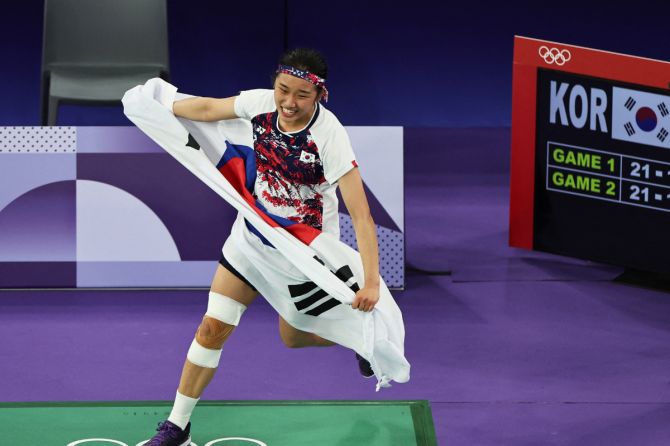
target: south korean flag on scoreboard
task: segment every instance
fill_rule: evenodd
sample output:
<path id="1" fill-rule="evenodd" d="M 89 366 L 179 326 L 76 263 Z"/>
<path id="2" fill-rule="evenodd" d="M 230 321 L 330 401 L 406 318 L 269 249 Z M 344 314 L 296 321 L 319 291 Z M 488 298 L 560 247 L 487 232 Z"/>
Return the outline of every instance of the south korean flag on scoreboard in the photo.
<path id="1" fill-rule="evenodd" d="M 670 96 L 656 94 L 616 87 L 613 87 L 612 130 L 612 138 L 620 140 L 666 148 L 670 149 Z"/>

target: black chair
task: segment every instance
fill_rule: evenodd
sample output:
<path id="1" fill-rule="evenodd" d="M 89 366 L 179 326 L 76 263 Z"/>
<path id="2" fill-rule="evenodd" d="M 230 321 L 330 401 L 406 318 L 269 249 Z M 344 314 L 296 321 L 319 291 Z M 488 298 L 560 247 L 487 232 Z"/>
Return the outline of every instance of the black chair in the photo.
<path id="1" fill-rule="evenodd" d="M 41 125 L 55 125 L 57 121 L 58 105 L 62 102 L 93 105 L 119 103 L 125 91 L 153 77 L 160 77 L 169 81 L 167 18 L 166 0 L 45 0 L 41 92 Z"/>

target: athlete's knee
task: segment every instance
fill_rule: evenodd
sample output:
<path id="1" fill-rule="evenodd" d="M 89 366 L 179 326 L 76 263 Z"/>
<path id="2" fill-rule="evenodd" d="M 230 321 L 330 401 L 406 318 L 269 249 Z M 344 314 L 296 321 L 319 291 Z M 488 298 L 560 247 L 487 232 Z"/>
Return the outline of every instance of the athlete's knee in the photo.
<path id="1" fill-rule="evenodd" d="M 205 316 L 197 330 L 195 338 L 198 343 L 203 347 L 210 349 L 221 349 L 225 341 L 231 334 L 235 327 L 234 325 L 231 325 L 210 317 Z"/>
<path id="2" fill-rule="evenodd" d="M 279 319 L 279 331 L 280 337 L 285 346 L 289 348 L 300 348 L 305 346 L 304 339 L 302 335 L 307 333 L 298 330 L 289 324 L 280 316 Z"/>
<path id="3" fill-rule="evenodd" d="M 301 348 L 319 345 L 319 341 L 323 339 L 314 334 L 296 329 L 287 324 L 280 327 L 280 337 L 285 346 L 289 348 Z"/>
<path id="4" fill-rule="evenodd" d="M 283 331 L 281 331 L 280 334 L 281 339 L 285 346 L 289 348 L 301 348 L 307 346 L 302 337 L 296 333 L 286 333 Z"/>
<path id="5" fill-rule="evenodd" d="M 241 316 L 247 307 L 231 298 L 215 292 L 210 292 L 207 311 L 197 331 L 186 358 L 192 363 L 199 366 L 209 368 L 216 368 L 219 362 L 223 345 L 234 329 L 239 323 Z"/>
<path id="6" fill-rule="evenodd" d="M 326 347 L 336 345 L 335 343 L 319 336 L 313 333 L 301 331 L 293 328 L 288 330 L 284 328 L 280 330 L 280 336 L 285 346 L 289 348 L 320 347 Z"/>

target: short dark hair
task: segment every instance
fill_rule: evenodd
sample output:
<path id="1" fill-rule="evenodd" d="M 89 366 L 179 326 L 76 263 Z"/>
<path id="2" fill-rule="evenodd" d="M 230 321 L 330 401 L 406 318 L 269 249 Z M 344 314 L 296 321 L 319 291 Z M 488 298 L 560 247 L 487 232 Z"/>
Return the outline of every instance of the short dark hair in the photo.
<path id="1" fill-rule="evenodd" d="M 308 71 L 324 79 L 327 79 L 328 73 L 328 66 L 324 56 L 319 52 L 310 48 L 296 48 L 286 52 L 280 57 L 279 62 L 280 65 L 288 65 L 301 70 Z M 278 74 L 275 73 L 272 78 L 273 86 Z M 318 87 L 316 92 L 321 93 L 322 88 Z"/>

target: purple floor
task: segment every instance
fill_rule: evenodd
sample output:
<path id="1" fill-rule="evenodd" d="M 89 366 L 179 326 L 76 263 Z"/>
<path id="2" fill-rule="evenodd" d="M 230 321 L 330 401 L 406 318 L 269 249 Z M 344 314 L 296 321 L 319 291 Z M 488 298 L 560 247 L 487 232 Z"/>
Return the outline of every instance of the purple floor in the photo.
<path id="1" fill-rule="evenodd" d="M 277 333 L 276 314 L 260 299 L 247 311 L 240 326 L 224 350 L 221 370 L 205 394 L 205 399 L 427 399 L 431 403 L 439 445 L 670 445 L 670 297 L 666 293 L 612 282 L 622 269 L 563 257 L 507 248 L 509 131 L 504 129 L 452 130 L 442 151 L 422 143 L 440 131 L 409 131 L 406 152 L 406 225 L 408 262 L 418 269 L 453 270 L 453 277 L 409 273 L 405 291 L 394 293 L 404 313 L 407 330 L 406 351 L 413 368 L 411 382 L 375 394 L 373 381 L 360 378 L 351 352 L 341 348 L 290 350 L 283 347 Z M 206 291 L 142 291 L 0 291 L 0 401 L 123 400 L 167 400 L 173 398 L 182 362 L 206 303 Z"/>

